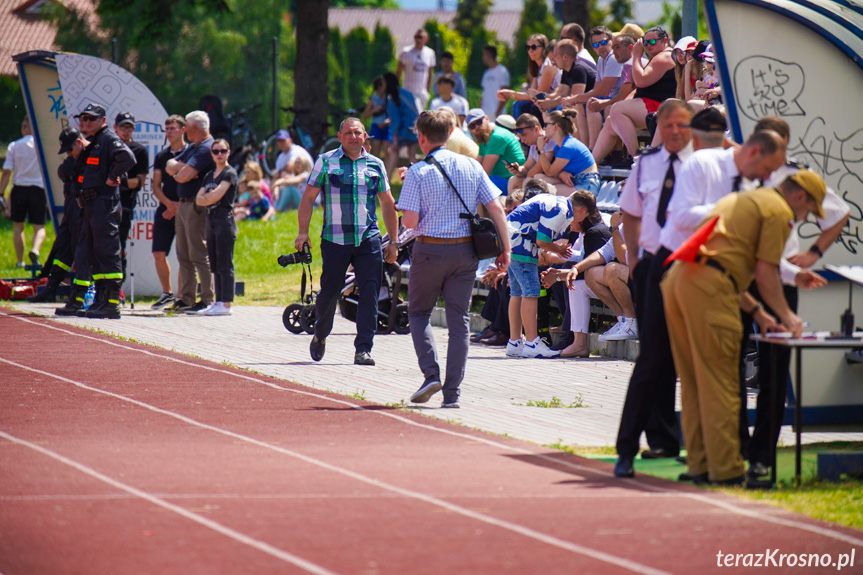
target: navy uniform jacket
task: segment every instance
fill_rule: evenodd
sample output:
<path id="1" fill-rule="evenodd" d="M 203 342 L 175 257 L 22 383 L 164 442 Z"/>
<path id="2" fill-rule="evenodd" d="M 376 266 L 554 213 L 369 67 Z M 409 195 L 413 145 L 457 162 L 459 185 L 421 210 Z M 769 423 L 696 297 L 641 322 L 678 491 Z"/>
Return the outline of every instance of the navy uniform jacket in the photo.
<path id="1" fill-rule="evenodd" d="M 117 190 L 117 186 L 109 186 L 105 183 L 109 178 L 114 179 L 122 177 L 136 162 L 134 155 L 111 128 L 105 126 L 96 134 L 89 138 L 90 144 L 85 150 L 82 156 L 86 155 L 81 182 L 81 190 L 94 190 L 100 195 L 112 195 Z"/>

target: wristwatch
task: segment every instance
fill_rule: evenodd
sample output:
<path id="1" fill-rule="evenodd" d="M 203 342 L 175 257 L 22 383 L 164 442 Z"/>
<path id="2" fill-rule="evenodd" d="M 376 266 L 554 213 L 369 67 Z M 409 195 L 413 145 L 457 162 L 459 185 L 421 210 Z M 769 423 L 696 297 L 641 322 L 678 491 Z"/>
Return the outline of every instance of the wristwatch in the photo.
<path id="1" fill-rule="evenodd" d="M 397 249 L 398 248 L 400 247 L 400 243 L 397 241 L 390 241 L 390 245 L 394 245 Z"/>
<path id="2" fill-rule="evenodd" d="M 818 255 L 819 258 L 823 257 L 823 253 L 821 249 L 815 244 L 812 244 L 809 249 L 808 251 L 812 252 Z"/>

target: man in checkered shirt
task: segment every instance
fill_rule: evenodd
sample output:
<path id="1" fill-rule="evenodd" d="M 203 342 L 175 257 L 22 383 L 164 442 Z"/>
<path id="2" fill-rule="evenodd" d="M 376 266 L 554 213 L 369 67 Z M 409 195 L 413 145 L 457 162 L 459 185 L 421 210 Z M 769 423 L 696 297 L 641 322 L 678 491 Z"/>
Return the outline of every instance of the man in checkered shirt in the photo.
<path id="1" fill-rule="evenodd" d="M 377 223 L 375 197 L 380 202 L 387 231 L 397 239 L 398 219 L 383 162 L 370 154 L 362 147 L 368 135 L 359 119 L 351 117 L 341 122 L 338 137 L 342 145 L 338 149 L 319 156 L 310 175 L 298 209 L 299 232 L 294 247 L 300 252 L 305 243 L 310 243 L 308 231 L 315 200 L 323 192 L 322 205 L 324 209 L 321 245 L 322 272 L 320 281 L 321 288 L 316 301 L 315 333 L 310 344 L 310 355 L 314 361 L 320 361 L 324 356 L 326 340 L 332 329 L 335 310 L 349 264 L 353 266 L 359 291 L 356 322 L 357 330 L 354 363 L 360 365 L 375 365 L 370 354 L 377 325 L 378 301 L 384 259 L 390 264 L 396 260 L 399 242 L 391 240 L 383 259 L 381 251 L 381 235 Z"/>
<path id="2" fill-rule="evenodd" d="M 473 248 L 469 221 L 459 216 L 467 212 L 437 165 L 426 161 L 416 163 L 407 171 L 398 206 L 403 213 L 402 222 L 407 228 L 415 228 L 417 236 L 412 252 L 409 291 L 409 325 L 424 382 L 411 398 L 413 403 L 425 403 L 442 388 L 444 408 L 459 408 L 460 385 L 464 377 L 469 345 L 469 307 L 478 261 Z M 465 203 L 474 212 L 478 203 L 485 205 L 499 232 L 503 250 L 495 263 L 505 271 L 510 259 L 510 240 L 503 208 L 497 200 L 500 192 L 476 160 L 450 151 L 444 147 L 453 127 L 447 112 L 439 109 L 422 114 L 416 121 L 418 144 L 427 158 L 433 157 L 450 179 Z M 429 324 L 430 315 L 440 296 L 443 296 L 449 335 L 445 378 L 441 378 L 433 332 Z"/>

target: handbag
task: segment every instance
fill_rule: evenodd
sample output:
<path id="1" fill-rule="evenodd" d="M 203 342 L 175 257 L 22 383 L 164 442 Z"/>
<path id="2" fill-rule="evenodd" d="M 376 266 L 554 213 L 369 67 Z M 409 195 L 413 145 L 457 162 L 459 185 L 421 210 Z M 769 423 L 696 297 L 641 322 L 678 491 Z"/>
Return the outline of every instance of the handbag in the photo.
<path id="1" fill-rule="evenodd" d="M 469 219 L 473 246 L 479 260 L 495 258 L 502 253 L 502 244 L 497 227 L 491 219 L 474 214 L 464 201 L 451 180 L 441 165 L 431 154 L 425 158 L 426 163 L 434 164 L 439 170 L 448 184 L 458 197 L 467 212 L 460 214 L 460 218 Z"/>

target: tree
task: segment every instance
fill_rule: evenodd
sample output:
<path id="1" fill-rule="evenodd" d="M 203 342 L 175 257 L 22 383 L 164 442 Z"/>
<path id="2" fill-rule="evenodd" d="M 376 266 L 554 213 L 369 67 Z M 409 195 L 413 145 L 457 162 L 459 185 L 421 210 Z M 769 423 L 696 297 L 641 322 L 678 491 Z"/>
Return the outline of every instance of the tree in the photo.
<path id="1" fill-rule="evenodd" d="M 372 80 L 376 74 L 373 70 L 373 64 L 370 57 L 373 46 L 370 34 L 364 27 L 358 26 L 350 31 L 344 38 L 344 42 L 346 50 L 349 76 L 348 81 L 348 104 L 352 107 L 361 107 L 367 99 L 371 85 Z"/>
<path id="2" fill-rule="evenodd" d="M 591 26 L 590 23 L 590 0 L 563 0 L 563 20 L 564 24 L 577 23 L 581 25 L 587 34 Z"/>
<path id="3" fill-rule="evenodd" d="M 295 73 L 295 108 L 310 111 L 301 115 L 312 131 L 320 133 L 325 130 L 328 113 L 328 49 L 329 43 L 328 10 L 329 4 L 328 0 L 303 0 L 297 3 L 296 21 L 302 23 L 297 29 L 297 47 Z"/>
<path id="4" fill-rule="evenodd" d="M 473 38 L 476 30 L 485 27 L 485 22 L 493 3 L 492 0 L 461 0 L 458 5 L 455 17 L 452 24 L 454 29 L 466 40 Z"/>
<path id="5" fill-rule="evenodd" d="M 609 7 L 610 20 L 607 25 L 614 30 L 618 30 L 626 23 L 632 20 L 633 16 L 633 8 L 631 0 L 611 0 Z"/>
<path id="6" fill-rule="evenodd" d="M 527 54 L 523 47 L 527 44 L 527 39 L 534 34 L 545 34 L 550 40 L 558 37 L 560 27 L 544 0 L 525 0 L 518 29 L 515 35 L 513 50 L 509 59 L 504 61 L 511 75 L 511 86 L 519 86 L 522 82 L 526 72 L 528 60 Z"/>

